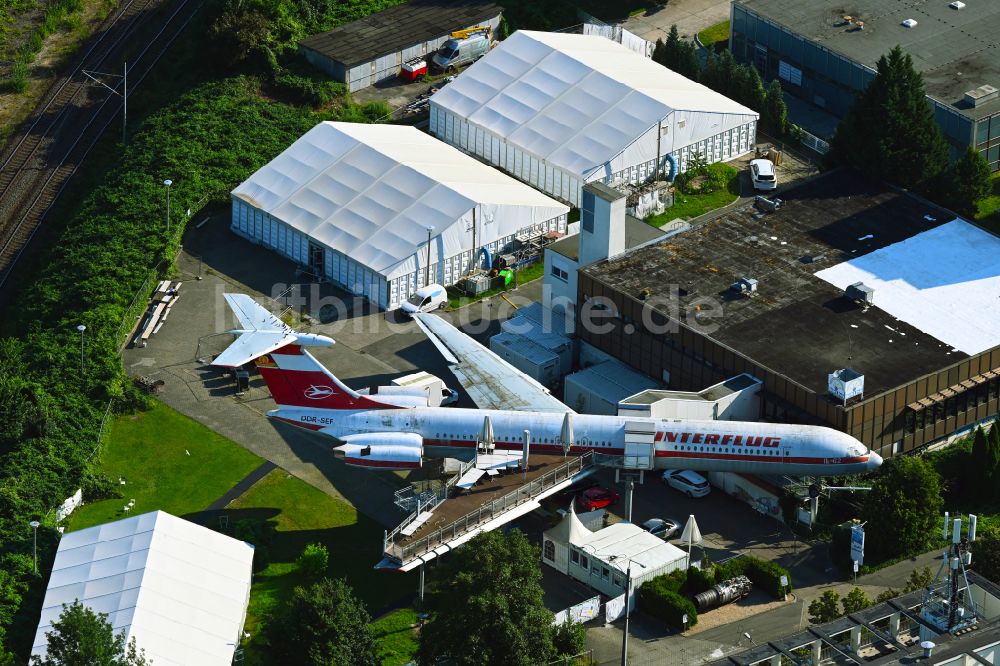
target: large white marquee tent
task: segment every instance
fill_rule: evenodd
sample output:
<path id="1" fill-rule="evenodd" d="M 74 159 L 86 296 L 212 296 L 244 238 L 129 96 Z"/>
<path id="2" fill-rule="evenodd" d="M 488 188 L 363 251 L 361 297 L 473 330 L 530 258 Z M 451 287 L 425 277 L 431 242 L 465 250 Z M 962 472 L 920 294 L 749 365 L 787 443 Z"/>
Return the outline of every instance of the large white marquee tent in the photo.
<path id="1" fill-rule="evenodd" d="M 136 643 L 156 666 L 230 666 L 242 633 L 251 586 L 253 546 L 161 511 L 157 511 L 65 534 L 60 540 L 31 654 L 45 656 L 47 647 L 46 634 L 65 606 L 77 600 L 94 611 L 107 614 L 115 633 L 124 632 L 128 641 L 135 637 Z"/>
<path id="2" fill-rule="evenodd" d="M 494 254 L 508 250 L 516 237 L 534 237 L 549 231 L 566 232 L 567 206 L 410 126 L 324 122 L 313 128 L 232 192 L 232 229 L 240 235 L 271 248 L 386 309 L 394 308 L 425 283 L 428 238 L 430 226 L 430 281 L 451 285 L 469 270 L 484 247 Z"/>
<path id="3" fill-rule="evenodd" d="M 430 133 L 573 205 L 579 205 L 582 185 L 593 180 L 641 182 L 653 175 L 658 161 L 665 173 L 672 168 L 671 162 L 684 172 L 691 157 L 699 152 L 709 163 L 732 159 L 753 149 L 759 114 L 602 36 L 518 31 L 430 98 Z"/>

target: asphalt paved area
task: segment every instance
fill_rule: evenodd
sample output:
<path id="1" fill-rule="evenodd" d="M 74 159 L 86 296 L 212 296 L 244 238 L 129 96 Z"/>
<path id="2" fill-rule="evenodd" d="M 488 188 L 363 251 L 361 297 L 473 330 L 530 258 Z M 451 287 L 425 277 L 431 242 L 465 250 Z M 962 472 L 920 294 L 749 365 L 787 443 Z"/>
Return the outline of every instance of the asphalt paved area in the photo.
<path id="1" fill-rule="evenodd" d="M 707 28 L 730 18 L 730 2 L 726 0 L 669 0 L 669 2 L 655 9 L 629 17 L 623 24 L 624 28 L 648 41 L 655 42 L 659 39 L 667 40 L 671 25 L 676 24 L 682 39 L 693 40 L 697 33 Z"/>

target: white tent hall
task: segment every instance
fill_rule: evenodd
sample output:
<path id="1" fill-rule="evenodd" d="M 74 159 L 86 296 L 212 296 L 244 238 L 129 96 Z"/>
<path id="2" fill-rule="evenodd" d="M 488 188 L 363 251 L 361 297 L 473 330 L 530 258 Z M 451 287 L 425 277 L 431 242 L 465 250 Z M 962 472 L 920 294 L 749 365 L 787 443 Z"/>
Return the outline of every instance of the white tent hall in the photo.
<path id="1" fill-rule="evenodd" d="M 268 247 L 385 309 L 394 308 L 426 282 L 427 248 L 430 236 L 430 281 L 448 285 L 457 281 L 488 252 L 493 256 L 510 250 L 514 244 L 552 231 L 565 232 L 568 207 L 411 126 L 321 122 L 232 192 L 232 231 Z"/>
<path id="2" fill-rule="evenodd" d="M 127 641 L 133 639 L 155 666 L 230 666 L 240 641 L 250 593 L 254 546 L 161 511 L 156 511 L 68 533 L 61 538 L 47 588 L 31 654 L 45 656 L 47 647 L 47 633 L 65 606 L 77 600 L 94 611 L 107 614 L 115 633 L 124 632 Z"/>
<path id="3" fill-rule="evenodd" d="M 691 157 L 699 152 L 708 163 L 733 159 L 754 149 L 758 113 L 617 43 L 597 35 L 518 31 L 432 96 L 430 103 L 430 133 L 573 205 L 579 205 L 582 185 L 591 181 L 639 183 L 653 176 L 658 162 L 662 173 L 684 172 Z"/>

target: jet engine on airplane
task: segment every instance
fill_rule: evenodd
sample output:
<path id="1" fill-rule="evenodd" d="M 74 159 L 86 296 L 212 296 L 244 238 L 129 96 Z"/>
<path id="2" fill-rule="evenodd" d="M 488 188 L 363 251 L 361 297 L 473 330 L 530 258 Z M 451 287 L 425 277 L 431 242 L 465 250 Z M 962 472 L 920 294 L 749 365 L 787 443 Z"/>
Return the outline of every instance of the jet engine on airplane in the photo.
<path id="1" fill-rule="evenodd" d="M 333 449 L 335 457 L 342 459 L 347 465 L 371 469 L 388 470 L 420 468 L 422 461 L 422 436 L 413 433 L 391 432 L 351 434 L 340 438 L 345 443 Z"/>

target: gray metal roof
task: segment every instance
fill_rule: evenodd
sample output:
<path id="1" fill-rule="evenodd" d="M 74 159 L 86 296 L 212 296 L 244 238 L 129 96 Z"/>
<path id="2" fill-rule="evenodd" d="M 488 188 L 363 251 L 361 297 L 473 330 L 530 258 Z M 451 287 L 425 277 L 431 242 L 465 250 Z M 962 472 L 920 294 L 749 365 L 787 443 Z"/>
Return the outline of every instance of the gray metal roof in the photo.
<path id="1" fill-rule="evenodd" d="M 752 12 L 850 59 L 873 68 L 879 58 L 898 44 L 912 57 L 916 69 L 922 73 L 928 95 L 969 117 L 978 119 L 1000 111 L 1000 98 L 974 107 L 963 101 L 964 93 L 985 84 L 1000 87 L 1000 2 L 993 0 L 966 0 L 966 6 L 960 10 L 952 9 L 947 0 L 853 0 L 845 3 L 832 3 L 822 0 L 736 0 L 738 4 Z M 845 14 L 864 21 L 863 31 L 843 21 Z M 911 28 L 903 27 L 902 21 L 914 19 L 918 24 Z"/>
<path id="2" fill-rule="evenodd" d="M 499 16 L 503 9 L 495 3 L 478 0 L 414 0 L 387 9 L 329 31 L 304 38 L 299 44 L 347 66 L 357 65 L 426 41 L 448 35 L 452 32 Z"/>

